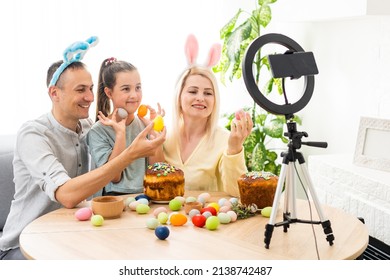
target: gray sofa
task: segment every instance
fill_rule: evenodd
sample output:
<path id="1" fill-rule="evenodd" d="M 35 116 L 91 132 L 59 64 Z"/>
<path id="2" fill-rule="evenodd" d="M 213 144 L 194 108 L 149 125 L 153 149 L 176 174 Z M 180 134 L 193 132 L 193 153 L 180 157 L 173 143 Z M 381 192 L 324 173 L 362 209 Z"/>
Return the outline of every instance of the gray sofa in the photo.
<path id="1" fill-rule="evenodd" d="M 16 135 L 0 135 L 0 236 L 2 235 L 2 231 L 8 214 L 10 209 L 11 202 L 13 198 L 15 190 L 13 179 L 13 167 L 12 163 L 16 138 Z"/>

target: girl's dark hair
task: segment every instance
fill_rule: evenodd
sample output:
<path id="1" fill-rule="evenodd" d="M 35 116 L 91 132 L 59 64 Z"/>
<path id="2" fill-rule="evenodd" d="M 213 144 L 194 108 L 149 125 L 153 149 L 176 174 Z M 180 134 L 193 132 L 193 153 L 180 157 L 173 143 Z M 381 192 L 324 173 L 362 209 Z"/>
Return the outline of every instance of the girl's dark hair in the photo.
<path id="1" fill-rule="evenodd" d="M 49 87 L 50 82 L 56 70 L 60 67 L 63 62 L 64 61 L 60 60 L 58 61 L 53 63 L 49 68 L 47 72 L 46 83 L 47 87 Z M 79 61 L 75 61 L 66 67 L 59 77 L 56 83 L 57 87 L 61 87 L 61 77 L 64 72 L 68 69 L 85 69 L 86 67 L 87 66 L 83 63 Z"/>
<path id="2" fill-rule="evenodd" d="M 113 89 L 116 83 L 116 73 L 137 70 L 137 68 L 130 63 L 123 61 L 118 61 L 114 58 L 106 58 L 102 63 L 100 69 L 98 78 L 97 95 L 96 117 L 96 121 L 98 121 L 98 112 L 101 111 L 106 117 L 111 111 L 111 104 L 109 99 L 105 93 L 104 88 L 106 87 L 110 89 Z"/>

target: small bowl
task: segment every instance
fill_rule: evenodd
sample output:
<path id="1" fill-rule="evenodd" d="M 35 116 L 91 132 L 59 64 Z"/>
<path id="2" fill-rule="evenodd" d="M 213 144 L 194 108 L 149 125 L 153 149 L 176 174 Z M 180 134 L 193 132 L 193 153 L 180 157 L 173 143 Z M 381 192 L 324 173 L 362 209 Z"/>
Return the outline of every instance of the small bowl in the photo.
<path id="1" fill-rule="evenodd" d="M 94 214 L 98 214 L 102 216 L 107 219 L 111 219 L 118 218 L 120 217 L 124 209 L 124 204 L 123 197 L 117 196 L 99 196 L 101 197 L 96 197 L 92 199 L 92 210 Z"/>
<path id="2" fill-rule="evenodd" d="M 193 202 L 188 202 L 184 204 L 185 214 L 186 212 L 187 216 L 192 209 L 196 209 L 200 211 L 202 208 L 203 207 L 201 202 L 195 201 Z"/>

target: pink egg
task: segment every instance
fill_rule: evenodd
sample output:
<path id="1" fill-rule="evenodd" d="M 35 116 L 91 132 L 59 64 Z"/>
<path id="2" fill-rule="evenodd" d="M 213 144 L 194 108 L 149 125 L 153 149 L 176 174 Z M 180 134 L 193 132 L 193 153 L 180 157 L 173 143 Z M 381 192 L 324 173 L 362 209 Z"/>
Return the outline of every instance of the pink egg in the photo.
<path id="1" fill-rule="evenodd" d="M 128 205 L 128 206 L 130 210 L 135 211 L 136 211 L 136 208 L 139 203 L 140 205 L 140 202 L 138 201 L 134 201 L 132 202 Z"/>
<path id="2" fill-rule="evenodd" d="M 229 206 L 222 206 L 221 208 L 220 206 L 219 212 L 226 213 L 230 210 L 231 210 L 231 207 Z"/>
<path id="3" fill-rule="evenodd" d="M 237 214 L 233 211 L 228 211 L 227 213 L 231 218 L 231 222 L 233 222 L 237 220 Z"/>
<path id="4" fill-rule="evenodd" d="M 186 200 L 184 197 L 180 196 L 176 196 L 175 199 L 179 200 L 182 204 L 183 206 L 185 204 L 185 200 Z"/>
<path id="5" fill-rule="evenodd" d="M 243 110 L 238 110 L 240 111 L 236 111 L 235 113 L 235 117 L 238 121 L 239 120 L 241 119 L 240 114 L 242 111 Z"/>
<path id="6" fill-rule="evenodd" d="M 90 208 L 86 207 L 78 209 L 75 213 L 75 217 L 80 221 L 84 221 L 89 220 L 92 215 L 92 210 Z"/>
<path id="7" fill-rule="evenodd" d="M 208 202 L 210 200 L 211 196 L 209 193 L 202 193 L 200 194 L 199 194 L 198 198 L 204 199 L 204 202 Z"/>
<path id="8" fill-rule="evenodd" d="M 153 215 L 156 217 L 157 217 L 159 213 L 163 212 L 168 213 L 168 209 L 166 207 L 162 206 L 161 206 L 157 208 L 153 211 Z"/>

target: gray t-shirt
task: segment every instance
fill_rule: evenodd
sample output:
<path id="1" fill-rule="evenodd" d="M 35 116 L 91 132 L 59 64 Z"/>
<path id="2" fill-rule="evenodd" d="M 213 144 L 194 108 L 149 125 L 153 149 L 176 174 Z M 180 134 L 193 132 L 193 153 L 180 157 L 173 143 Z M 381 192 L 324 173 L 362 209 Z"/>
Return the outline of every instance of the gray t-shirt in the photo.
<path id="1" fill-rule="evenodd" d="M 112 127 L 103 125 L 100 121 L 96 122 L 88 133 L 87 140 L 92 158 L 97 167 L 104 165 L 107 161 L 112 152 L 115 142 L 115 132 Z M 145 158 L 139 158 L 126 167 L 122 173 L 122 177 L 120 181 L 116 183 L 111 182 L 105 186 L 105 191 L 108 192 L 131 193 L 143 193 L 143 181 L 147 162 Z M 146 127 L 139 118 L 135 117 L 131 124 L 126 127 L 126 148 L 130 145 L 141 131 Z M 94 196 L 102 193 L 100 192 Z"/>
<path id="2" fill-rule="evenodd" d="M 58 187 L 62 185 L 70 179 L 76 177 L 89 171 L 90 163 L 90 158 L 88 154 L 88 147 L 86 143 L 86 135 L 92 125 L 92 121 L 88 119 L 81 120 L 79 124 L 79 133 L 69 130 L 57 122 L 51 112 L 35 120 L 26 122 L 20 129 L 17 134 L 17 139 L 13 163 L 15 188 L 15 194 L 6 223 L 3 229 L 3 234 L 0 238 L 0 249 L 4 251 L 10 249 L 19 247 L 19 236 L 23 229 L 32 221 L 41 216 L 62 206 L 55 198 L 55 193 Z"/>

